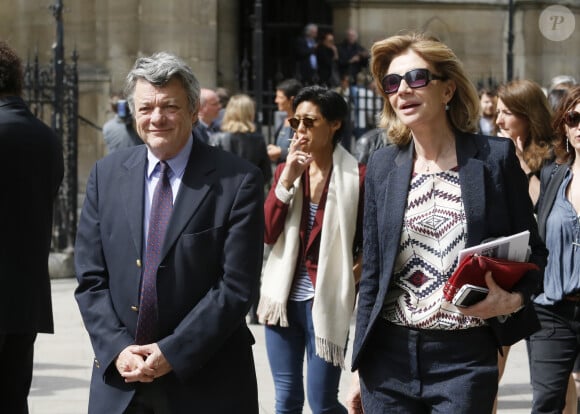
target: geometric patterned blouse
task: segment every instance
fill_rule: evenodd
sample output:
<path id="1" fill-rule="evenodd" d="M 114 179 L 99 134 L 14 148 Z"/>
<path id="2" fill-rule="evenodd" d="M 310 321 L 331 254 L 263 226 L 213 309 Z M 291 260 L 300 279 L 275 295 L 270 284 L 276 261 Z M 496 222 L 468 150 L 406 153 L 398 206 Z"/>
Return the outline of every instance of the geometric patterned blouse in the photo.
<path id="1" fill-rule="evenodd" d="M 435 173 L 413 174 L 409 191 L 400 240 L 399 251 L 395 262 L 393 278 L 383 308 L 382 317 L 394 324 L 423 329 L 456 330 L 485 325 L 484 319 L 463 316 L 455 306 L 445 300 L 443 294 L 444 285 L 456 268 L 459 251 L 465 247 L 466 237 L 466 218 L 461 196 L 458 167 L 449 170 Z"/>

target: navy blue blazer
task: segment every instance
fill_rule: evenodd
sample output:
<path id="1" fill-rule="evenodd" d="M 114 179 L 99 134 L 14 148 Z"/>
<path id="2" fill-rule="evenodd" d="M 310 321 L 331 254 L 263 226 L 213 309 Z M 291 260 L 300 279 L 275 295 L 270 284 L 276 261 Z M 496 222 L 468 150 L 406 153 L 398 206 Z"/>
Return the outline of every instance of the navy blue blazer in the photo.
<path id="1" fill-rule="evenodd" d="M 512 141 L 508 139 L 456 132 L 456 148 L 459 170 L 461 194 L 467 221 L 467 247 L 476 245 L 486 238 L 511 235 L 525 230 L 530 230 L 531 261 L 544 268 L 547 257 L 547 251 L 538 234 L 532 203 L 528 194 L 528 181 L 519 164 Z M 365 203 L 363 249 L 363 270 L 360 285 L 355 338 L 353 348 L 353 369 L 357 368 L 359 359 L 364 357 L 365 347 L 376 323 L 381 323 L 380 313 L 390 284 L 396 257 L 399 250 L 399 242 L 412 172 L 414 147 L 413 142 L 403 147 L 392 145 L 373 152 L 368 165 L 365 184 Z M 511 317 L 502 325 L 494 317 L 488 321 L 496 334 L 499 345 L 508 345 L 528 335 L 539 327 L 532 306 L 526 306 L 525 311 L 519 312 L 520 317 Z M 527 303 L 540 284 L 541 272 L 530 272 L 514 287 L 514 291 L 522 292 Z"/>
<path id="2" fill-rule="evenodd" d="M 162 258 L 157 275 L 159 322 L 158 346 L 173 368 L 172 372 L 158 379 L 168 393 L 172 413 L 258 413 L 256 376 L 251 347 L 254 339 L 245 322 L 245 317 L 257 293 L 263 255 L 263 181 L 261 172 L 245 160 L 194 139 L 192 151 L 186 167 L 162 248 Z M 125 384 L 114 365 L 117 355 L 128 345 L 134 344 L 139 302 L 143 238 L 144 183 L 146 166 L 146 147 L 142 145 L 118 151 L 98 161 L 90 173 L 76 241 L 75 258 L 78 285 L 75 295 L 95 353 L 88 413 L 123 414 L 134 393 L 135 384 Z"/>

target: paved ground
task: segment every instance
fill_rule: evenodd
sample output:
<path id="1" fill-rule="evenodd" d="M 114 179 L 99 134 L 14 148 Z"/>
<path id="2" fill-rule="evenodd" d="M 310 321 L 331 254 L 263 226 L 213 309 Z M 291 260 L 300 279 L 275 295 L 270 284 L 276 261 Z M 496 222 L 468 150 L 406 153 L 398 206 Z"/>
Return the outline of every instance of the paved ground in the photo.
<path id="1" fill-rule="evenodd" d="M 81 321 L 79 312 L 73 297 L 73 291 L 76 283 L 74 279 L 53 279 L 53 303 L 55 318 L 55 335 L 39 335 L 36 344 L 35 366 L 34 375 L 29 401 L 31 414 L 86 414 L 90 373 L 92 361 L 92 353 L 88 337 Z M 500 386 L 499 399 L 499 413 L 512 414 L 529 413 L 530 409 L 531 395 L 528 377 L 527 357 L 524 343 L 520 342 L 513 347 L 509 357 L 505 376 Z M 263 330 L 262 326 L 251 326 L 257 342 L 254 348 L 259 388 L 260 414 L 274 414 L 274 391 L 265 350 Z M 344 401 L 350 380 L 350 373 L 346 372 L 342 377 L 340 392 L 340 399 Z M 311 413 L 307 408 L 305 414 Z"/>

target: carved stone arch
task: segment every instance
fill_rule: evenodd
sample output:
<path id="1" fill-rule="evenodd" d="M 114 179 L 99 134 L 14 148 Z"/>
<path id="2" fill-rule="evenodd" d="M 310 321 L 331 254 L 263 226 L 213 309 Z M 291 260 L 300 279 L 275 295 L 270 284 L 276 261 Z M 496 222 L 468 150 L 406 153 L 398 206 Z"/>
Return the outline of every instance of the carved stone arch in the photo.
<path id="1" fill-rule="evenodd" d="M 422 30 L 425 34 L 434 36 L 435 37 L 445 44 L 449 44 L 450 38 L 451 38 L 449 25 L 441 18 L 438 16 L 433 16 L 423 25 Z"/>

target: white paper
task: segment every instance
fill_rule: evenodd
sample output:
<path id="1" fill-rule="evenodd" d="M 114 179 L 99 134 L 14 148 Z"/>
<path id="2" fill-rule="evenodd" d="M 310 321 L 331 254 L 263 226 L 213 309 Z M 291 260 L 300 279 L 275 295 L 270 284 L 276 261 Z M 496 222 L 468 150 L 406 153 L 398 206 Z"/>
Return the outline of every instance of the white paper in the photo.
<path id="1" fill-rule="evenodd" d="M 529 231 L 528 230 L 509 236 L 502 237 L 491 240 L 475 246 L 464 249 L 459 252 L 459 264 L 467 256 L 473 254 L 504 259 L 521 262 L 527 261 L 529 254 Z"/>

